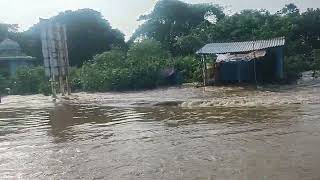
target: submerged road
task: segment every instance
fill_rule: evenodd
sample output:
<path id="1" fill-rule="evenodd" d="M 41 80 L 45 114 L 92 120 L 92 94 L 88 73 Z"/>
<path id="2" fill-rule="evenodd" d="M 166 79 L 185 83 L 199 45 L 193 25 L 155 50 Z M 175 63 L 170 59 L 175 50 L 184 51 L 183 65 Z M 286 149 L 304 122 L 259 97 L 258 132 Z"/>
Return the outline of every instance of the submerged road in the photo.
<path id="1" fill-rule="evenodd" d="M 262 89 L 258 90 L 228 87 L 212 87 L 205 90 L 186 87 L 164 89 L 151 91 L 124 93 L 76 94 L 69 99 L 53 103 L 50 98 L 41 95 L 4 97 L 0 109 L 0 179 L 160 179 L 172 180 L 177 179 L 204 180 L 211 179 L 251 179 L 312 180 L 320 179 L 320 84 L 309 84 L 300 86 L 284 87 L 280 89 Z"/>

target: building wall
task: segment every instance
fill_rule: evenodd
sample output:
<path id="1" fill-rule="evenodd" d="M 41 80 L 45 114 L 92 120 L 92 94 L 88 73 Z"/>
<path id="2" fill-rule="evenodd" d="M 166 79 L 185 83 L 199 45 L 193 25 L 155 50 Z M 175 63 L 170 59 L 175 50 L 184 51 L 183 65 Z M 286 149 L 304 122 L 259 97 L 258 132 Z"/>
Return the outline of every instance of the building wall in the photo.
<path id="1" fill-rule="evenodd" d="M 284 78 L 284 47 L 280 47 L 275 49 L 276 53 L 277 65 L 276 70 L 277 78 L 282 79 Z"/>
<path id="2" fill-rule="evenodd" d="M 250 82 L 254 80 L 253 64 L 252 62 L 244 61 L 237 61 L 239 62 L 234 62 L 222 63 L 221 62 L 219 71 L 220 73 L 219 78 L 220 76 L 220 81 L 225 82 L 231 82 L 229 83 L 236 82 Z"/>
<path id="3" fill-rule="evenodd" d="M 259 82 L 272 82 L 277 81 L 283 79 L 283 66 L 284 62 L 283 51 L 283 47 L 279 47 L 273 48 L 268 49 L 265 57 L 260 59 L 256 60 L 256 74 L 255 71 L 255 65 L 254 61 L 245 61 L 229 62 L 221 63 L 218 70 L 219 74 L 220 82 L 226 83 L 231 82 L 229 83 L 242 82 L 255 82 L 255 78 Z"/>

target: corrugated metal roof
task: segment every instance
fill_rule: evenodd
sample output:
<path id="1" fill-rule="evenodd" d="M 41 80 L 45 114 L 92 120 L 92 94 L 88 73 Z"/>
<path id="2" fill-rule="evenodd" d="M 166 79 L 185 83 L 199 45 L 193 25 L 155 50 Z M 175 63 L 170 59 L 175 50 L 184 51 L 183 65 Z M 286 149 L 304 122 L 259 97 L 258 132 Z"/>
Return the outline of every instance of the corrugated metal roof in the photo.
<path id="1" fill-rule="evenodd" d="M 285 44 L 285 38 L 283 37 L 279 37 L 277 38 L 265 40 L 250 41 L 242 42 L 220 43 L 213 43 L 205 45 L 205 46 L 198 51 L 197 50 L 197 54 L 221 54 L 228 53 L 247 52 L 257 50 L 261 50 L 274 47 L 284 46 Z"/>

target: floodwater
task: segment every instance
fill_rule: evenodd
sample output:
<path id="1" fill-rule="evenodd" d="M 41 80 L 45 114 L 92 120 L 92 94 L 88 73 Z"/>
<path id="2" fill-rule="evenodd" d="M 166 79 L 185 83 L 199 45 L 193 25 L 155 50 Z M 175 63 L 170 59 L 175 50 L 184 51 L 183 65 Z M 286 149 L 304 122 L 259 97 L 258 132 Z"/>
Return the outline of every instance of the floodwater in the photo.
<path id="1" fill-rule="evenodd" d="M 3 98 L 0 108 L 0 179 L 143 179 L 147 180 L 160 179 L 170 180 L 181 179 L 199 180 L 216 179 L 262 180 L 266 179 L 297 180 L 305 179 L 316 180 L 320 179 L 320 83 L 312 83 L 303 85 L 283 87 L 280 89 L 275 87 L 256 90 L 249 88 L 221 87 L 201 88 L 182 87 L 140 92 L 94 94 L 81 93 L 75 94 L 71 97 L 53 103 L 49 97 L 39 95 L 29 96 L 11 96 Z"/>

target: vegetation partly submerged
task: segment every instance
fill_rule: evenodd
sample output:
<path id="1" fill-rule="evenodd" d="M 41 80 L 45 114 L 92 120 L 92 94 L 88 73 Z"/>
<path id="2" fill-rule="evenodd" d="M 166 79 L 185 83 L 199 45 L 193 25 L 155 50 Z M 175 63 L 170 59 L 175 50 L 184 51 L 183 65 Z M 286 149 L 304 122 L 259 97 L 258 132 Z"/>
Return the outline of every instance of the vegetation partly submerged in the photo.
<path id="1" fill-rule="evenodd" d="M 72 66 L 71 81 L 73 90 L 86 91 L 110 91 L 147 89 L 184 82 L 195 82 L 201 79 L 200 65 L 194 52 L 206 43 L 226 41 L 239 41 L 257 39 L 264 39 L 285 36 L 287 41 L 285 52 L 285 64 L 286 80 L 291 81 L 297 79 L 303 71 L 320 69 L 320 58 L 319 54 L 320 44 L 320 9 L 309 9 L 305 12 L 301 12 L 294 4 L 290 4 L 273 14 L 265 10 L 247 10 L 231 15 L 226 15 L 222 7 L 211 4 L 189 4 L 176 0 L 160 0 L 149 14 L 143 15 L 138 19 L 144 23 L 136 31 L 128 42 L 125 42 L 124 34 L 118 30 L 112 28 L 99 12 L 88 9 L 73 11 L 66 11 L 50 19 L 67 25 L 70 62 Z M 41 23 L 35 25 L 27 31 L 18 33 L 16 25 L 0 24 L 0 41 L 7 37 L 19 42 L 28 55 L 38 58 L 38 66 L 34 68 L 20 68 L 12 78 L 5 73 L 0 71 L 0 90 L 4 91 L 7 86 L 11 88 L 12 93 L 19 94 L 46 93 L 50 90 L 48 81 L 44 76 L 44 72 L 41 66 L 42 60 L 40 37 Z M 171 77 L 171 69 L 175 70 L 175 78 Z"/>

